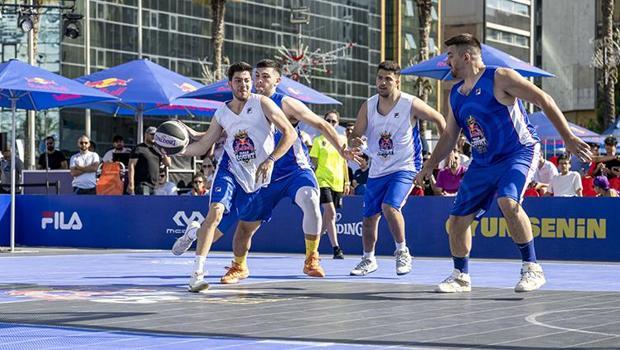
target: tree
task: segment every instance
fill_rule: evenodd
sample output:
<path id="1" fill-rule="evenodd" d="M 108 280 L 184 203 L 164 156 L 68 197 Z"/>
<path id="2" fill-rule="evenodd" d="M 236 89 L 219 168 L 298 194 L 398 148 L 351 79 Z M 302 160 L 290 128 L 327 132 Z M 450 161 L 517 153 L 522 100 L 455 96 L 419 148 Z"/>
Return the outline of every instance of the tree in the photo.
<path id="1" fill-rule="evenodd" d="M 222 60 L 223 62 L 222 54 L 224 41 L 225 19 L 225 7 L 227 0 L 194 0 L 194 2 L 207 6 L 210 6 L 211 10 L 211 16 L 212 22 L 211 29 L 213 52 L 213 61 L 211 68 L 206 67 L 207 71 L 211 73 L 214 80 L 217 81 L 223 79 L 222 68 Z M 203 63 L 203 73 L 205 69 L 205 65 Z M 208 79 L 211 77 L 206 77 L 204 78 Z"/>
<path id="2" fill-rule="evenodd" d="M 602 69 L 602 75 L 599 82 L 603 93 L 603 119 L 605 128 L 615 123 L 616 110 L 615 107 L 615 85 L 618 81 L 618 66 L 620 63 L 620 46 L 618 43 L 620 36 L 617 29 L 614 32 L 613 23 L 614 0 L 602 0 L 601 4 L 602 8 L 603 21 L 602 28 L 602 37 L 596 44 L 594 62 L 596 67 Z"/>
<path id="3" fill-rule="evenodd" d="M 429 59 L 429 43 L 432 21 L 432 0 L 417 0 L 417 5 L 419 17 L 420 28 L 419 45 L 419 54 L 418 63 Z M 432 86 L 428 78 L 418 77 L 416 81 L 417 91 L 418 96 L 427 104 L 429 96 L 432 91 Z M 424 141 L 425 148 L 428 149 L 424 135 L 427 128 L 427 124 L 426 121 L 421 121 L 420 126 L 420 132 Z"/>

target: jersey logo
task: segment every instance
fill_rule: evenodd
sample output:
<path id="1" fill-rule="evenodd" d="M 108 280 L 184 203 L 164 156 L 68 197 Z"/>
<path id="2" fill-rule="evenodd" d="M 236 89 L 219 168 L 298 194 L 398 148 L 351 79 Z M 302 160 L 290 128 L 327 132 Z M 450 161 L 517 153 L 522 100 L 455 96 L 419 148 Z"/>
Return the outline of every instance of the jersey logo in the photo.
<path id="1" fill-rule="evenodd" d="M 233 147 L 233 151 L 235 155 L 237 161 L 242 162 L 248 163 L 256 158 L 256 152 L 254 144 L 252 140 L 248 135 L 248 132 L 245 130 L 241 130 L 234 136 Z"/>
<path id="2" fill-rule="evenodd" d="M 478 153 L 486 153 L 488 144 L 487 140 L 480 126 L 474 117 L 470 115 L 467 119 L 466 124 L 467 122 L 467 126 L 471 139 L 472 147 L 478 151 Z"/>
<path id="3" fill-rule="evenodd" d="M 399 112 L 397 112 L 394 114 L 394 118 L 399 118 L 400 114 L 399 116 Z"/>
<path id="4" fill-rule="evenodd" d="M 379 144 L 379 150 L 377 155 L 380 157 L 386 158 L 394 154 L 393 143 L 391 136 L 393 136 L 388 131 L 384 131 L 381 135 L 378 142 Z"/>
<path id="5" fill-rule="evenodd" d="M 481 88 L 477 88 L 475 91 L 475 95 L 480 95 L 481 93 Z"/>
<path id="6" fill-rule="evenodd" d="M 252 107 L 249 107 L 247 110 L 247 114 L 250 114 L 252 111 Z"/>

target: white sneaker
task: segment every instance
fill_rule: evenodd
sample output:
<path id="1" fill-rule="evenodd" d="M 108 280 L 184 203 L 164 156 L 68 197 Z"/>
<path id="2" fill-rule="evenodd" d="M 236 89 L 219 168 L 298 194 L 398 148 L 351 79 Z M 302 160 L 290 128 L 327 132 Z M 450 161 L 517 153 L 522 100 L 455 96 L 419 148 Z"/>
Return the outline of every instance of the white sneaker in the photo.
<path id="1" fill-rule="evenodd" d="M 412 257 L 409 252 L 409 250 L 406 246 L 403 250 L 397 250 L 393 253 L 396 258 L 396 271 L 397 275 L 403 275 L 411 272 L 412 268 Z"/>
<path id="2" fill-rule="evenodd" d="M 439 283 L 435 289 L 435 292 L 440 293 L 448 293 L 471 292 L 471 280 L 469 274 L 463 273 L 456 269 L 455 268 L 450 276 L 449 276 L 440 283 Z"/>
<path id="3" fill-rule="evenodd" d="M 373 272 L 377 270 L 378 266 L 376 260 L 377 259 L 362 258 L 361 262 L 350 272 L 351 277 L 352 276 L 363 276 Z"/>
<path id="4" fill-rule="evenodd" d="M 541 265 L 537 263 L 523 262 L 521 273 L 521 277 L 519 281 L 515 287 L 515 292 L 526 292 L 533 291 L 538 289 L 546 283 L 546 281 Z"/>
<path id="5" fill-rule="evenodd" d="M 197 293 L 203 290 L 205 290 L 209 288 L 209 284 L 205 281 L 204 280 L 204 274 L 193 274 L 191 278 L 190 279 L 188 286 L 188 291 L 190 292 Z"/>
<path id="6" fill-rule="evenodd" d="M 192 221 L 187 227 L 183 235 L 178 238 L 175 242 L 172 248 L 172 253 L 178 256 L 183 254 L 190 248 L 192 244 L 196 239 L 196 231 L 201 227 L 200 223 L 196 221 Z"/>

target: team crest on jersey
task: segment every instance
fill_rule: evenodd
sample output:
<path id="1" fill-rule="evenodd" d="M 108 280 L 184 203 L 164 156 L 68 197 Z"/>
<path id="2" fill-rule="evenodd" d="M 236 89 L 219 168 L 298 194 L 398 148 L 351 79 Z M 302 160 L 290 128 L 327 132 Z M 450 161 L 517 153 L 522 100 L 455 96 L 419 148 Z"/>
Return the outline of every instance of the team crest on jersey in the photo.
<path id="1" fill-rule="evenodd" d="M 392 136 L 390 132 L 386 131 L 384 131 L 381 135 L 379 139 L 379 147 L 378 156 L 385 158 L 389 157 L 389 156 L 394 154 L 393 143 L 391 136 Z"/>
<path id="2" fill-rule="evenodd" d="M 248 132 L 245 130 L 241 130 L 234 136 L 233 147 L 233 151 L 235 155 L 237 161 L 242 162 L 248 163 L 256 158 L 256 150 L 252 139 L 248 136 Z"/>
<path id="3" fill-rule="evenodd" d="M 474 148 L 480 153 L 486 153 L 488 145 L 487 140 L 480 126 L 474 117 L 470 115 L 466 121 L 468 130 L 470 135 L 472 146 Z"/>

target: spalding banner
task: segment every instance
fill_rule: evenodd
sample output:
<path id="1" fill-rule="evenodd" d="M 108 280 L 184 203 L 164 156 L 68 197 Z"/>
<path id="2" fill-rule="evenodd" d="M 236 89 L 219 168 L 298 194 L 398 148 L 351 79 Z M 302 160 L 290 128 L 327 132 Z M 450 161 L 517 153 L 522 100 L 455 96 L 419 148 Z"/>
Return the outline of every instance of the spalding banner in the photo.
<path id="1" fill-rule="evenodd" d="M 42 196 L 22 195 L 17 198 L 17 225 L 16 240 L 18 245 L 147 249 L 169 249 L 190 221 L 203 221 L 209 200 L 204 197 L 178 196 Z M 536 238 L 537 256 L 542 259 L 620 261 L 620 200 L 615 198 L 528 198 L 523 204 L 531 219 L 533 232 Z M 453 199 L 444 197 L 411 197 L 403 209 L 406 222 L 407 243 L 414 255 L 446 257 L 450 255 L 445 226 Z M 278 206 L 271 221 L 264 224 L 254 237 L 252 250 L 259 252 L 281 252 L 304 253 L 301 211 L 289 200 L 283 200 Z M 519 254 L 509 235 L 506 222 L 495 205 L 481 220 L 472 224 L 473 242 L 472 258 L 518 258 Z M 344 198 L 343 208 L 338 210 L 336 226 L 341 246 L 349 257 L 362 254 L 362 198 L 353 196 Z M 394 244 L 385 220 L 381 220 L 376 252 L 381 255 L 393 255 Z M 231 251 L 232 232 L 227 232 L 225 236 L 213 246 L 215 250 Z M 0 242 L 8 242 L 8 227 L 5 214 L 0 220 Z M 331 252 L 328 239 L 323 237 L 320 249 L 323 253 Z"/>

